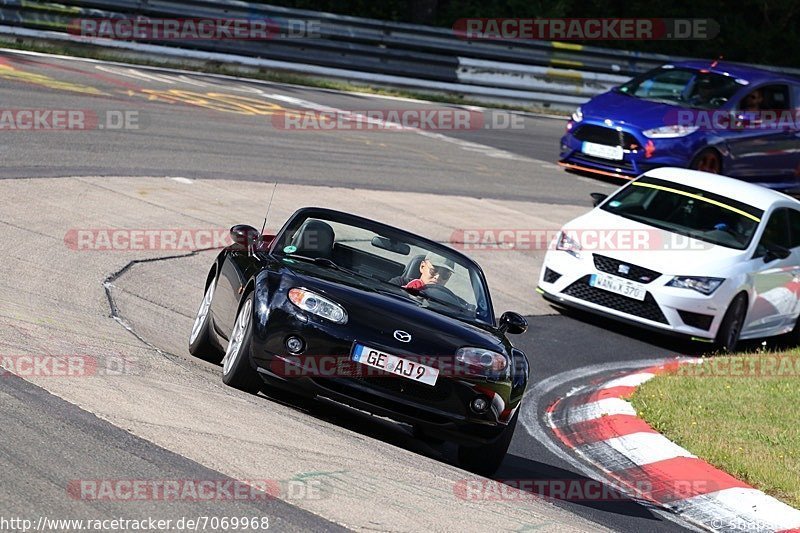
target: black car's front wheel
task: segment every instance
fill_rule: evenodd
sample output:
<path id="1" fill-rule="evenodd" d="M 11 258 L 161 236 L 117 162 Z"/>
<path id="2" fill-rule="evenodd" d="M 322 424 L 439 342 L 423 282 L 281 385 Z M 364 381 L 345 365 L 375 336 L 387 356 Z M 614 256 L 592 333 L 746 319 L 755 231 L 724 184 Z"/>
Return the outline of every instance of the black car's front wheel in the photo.
<path id="1" fill-rule="evenodd" d="M 497 439 L 490 443 L 475 447 L 463 446 L 459 446 L 458 451 L 458 458 L 460 466 L 466 470 L 483 476 L 490 477 L 497 471 L 504 459 L 511 442 L 518 419 L 519 408 Z"/>
<path id="2" fill-rule="evenodd" d="M 222 362 L 223 368 L 222 379 L 225 384 L 250 393 L 256 393 L 260 390 L 262 383 L 255 369 L 251 366 L 250 357 L 250 352 L 252 337 L 252 325 L 253 293 L 250 293 L 240 307 L 230 338 L 229 344 Z"/>
<path id="3" fill-rule="evenodd" d="M 210 309 L 216 285 L 216 279 L 213 277 L 205 292 L 203 300 L 199 308 L 190 334 L 189 343 L 189 350 L 192 355 L 214 363 L 219 363 L 223 356 L 222 351 L 215 345 L 211 342 L 210 333 Z"/>

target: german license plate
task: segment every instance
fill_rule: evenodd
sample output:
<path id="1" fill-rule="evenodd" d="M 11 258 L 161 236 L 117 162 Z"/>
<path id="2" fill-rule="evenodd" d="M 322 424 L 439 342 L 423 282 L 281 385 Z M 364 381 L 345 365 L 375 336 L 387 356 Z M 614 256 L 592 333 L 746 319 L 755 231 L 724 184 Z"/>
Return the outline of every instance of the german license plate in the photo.
<path id="1" fill-rule="evenodd" d="M 439 370 L 435 368 L 393 355 L 381 351 L 364 345 L 356 344 L 352 356 L 352 360 L 371 367 L 376 368 L 395 375 L 432 386 L 434 386 L 438 378 Z"/>
<path id="2" fill-rule="evenodd" d="M 588 155 L 605 159 L 614 160 L 623 160 L 623 150 L 621 146 L 612 146 L 589 142 L 583 142 L 581 149 L 582 152 Z"/>
<path id="3" fill-rule="evenodd" d="M 591 286 L 641 301 L 645 300 L 646 292 L 646 288 L 641 284 L 626 280 L 615 276 L 600 273 L 591 275 L 589 283 Z"/>

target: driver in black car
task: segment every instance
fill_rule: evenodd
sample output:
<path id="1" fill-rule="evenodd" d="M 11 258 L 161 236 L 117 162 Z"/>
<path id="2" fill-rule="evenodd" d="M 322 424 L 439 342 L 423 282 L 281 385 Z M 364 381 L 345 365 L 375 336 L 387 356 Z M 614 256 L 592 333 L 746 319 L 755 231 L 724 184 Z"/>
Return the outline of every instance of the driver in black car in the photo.
<path id="1" fill-rule="evenodd" d="M 420 277 L 409 282 L 402 287 L 406 289 L 419 290 L 423 288 L 427 285 L 439 285 L 444 286 L 450 278 L 454 271 L 454 262 L 437 254 L 429 253 L 420 264 Z"/>

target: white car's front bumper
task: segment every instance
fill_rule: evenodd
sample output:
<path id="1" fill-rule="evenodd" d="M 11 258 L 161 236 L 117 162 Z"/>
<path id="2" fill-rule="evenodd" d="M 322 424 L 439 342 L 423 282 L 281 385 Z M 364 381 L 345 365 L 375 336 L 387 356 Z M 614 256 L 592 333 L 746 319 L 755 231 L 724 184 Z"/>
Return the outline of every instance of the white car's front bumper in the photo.
<path id="1" fill-rule="evenodd" d="M 667 333 L 683 335 L 709 341 L 714 339 L 732 295 L 724 284 L 711 295 L 705 295 L 690 289 L 665 286 L 673 277 L 672 273 L 655 272 L 636 265 L 629 261 L 620 261 L 609 255 L 581 252 L 580 257 L 576 257 L 564 251 L 550 250 L 546 254 L 539 278 L 539 291 L 550 301 L 618 318 Z M 643 284 L 647 291 L 644 302 L 589 285 L 589 276 L 602 272 Z M 626 276 L 617 270 L 618 263 L 623 263 L 631 269 Z M 652 276 L 651 281 L 641 281 L 642 275 L 645 279 Z"/>

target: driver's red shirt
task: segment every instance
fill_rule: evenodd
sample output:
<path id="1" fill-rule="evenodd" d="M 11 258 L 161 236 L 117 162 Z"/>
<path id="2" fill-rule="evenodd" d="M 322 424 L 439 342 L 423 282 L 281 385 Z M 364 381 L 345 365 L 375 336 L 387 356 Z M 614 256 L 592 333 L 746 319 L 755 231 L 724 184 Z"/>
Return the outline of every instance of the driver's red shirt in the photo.
<path id="1" fill-rule="evenodd" d="M 421 279 L 414 279 L 402 287 L 405 289 L 410 289 L 419 290 L 425 287 L 425 283 L 423 283 Z"/>

